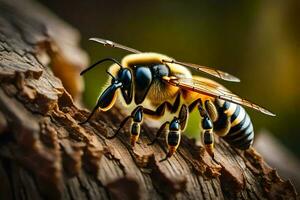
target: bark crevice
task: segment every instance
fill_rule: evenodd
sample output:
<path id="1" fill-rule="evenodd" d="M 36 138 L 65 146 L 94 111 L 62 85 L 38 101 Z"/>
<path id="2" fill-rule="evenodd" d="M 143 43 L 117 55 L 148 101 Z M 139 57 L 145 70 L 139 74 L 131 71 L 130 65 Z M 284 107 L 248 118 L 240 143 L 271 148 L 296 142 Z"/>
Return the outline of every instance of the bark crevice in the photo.
<path id="1" fill-rule="evenodd" d="M 118 106 L 105 113 L 97 113 L 93 120 L 84 126 L 77 123 L 83 121 L 89 113 L 86 109 L 81 109 L 75 102 L 79 102 L 82 89 L 80 83 L 79 70 L 86 65 L 86 54 L 78 47 L 79 35 L 75 30 L 51 14 L 47 9 L 30 0 L 18 1 L 0 0 L 0 145 L 0 199 L 50 199 L 54 198 L 67 199 L 198 199 L 297 199 L 296 192 L 291 183 L 280 178 L 274 169 L 268 166 L 253 149 L 245 152 L 233 149 L 222 140 L 217 140 L 216 149 L 216 159 L 220 164 L 214 162 L 202 147 L 196 145 L 194 140 L 184 137 L 176 155 L 166 162 L 159 162 L 165 155 L 165 146 L 163 141 L 147 146 L 157 130 L 144 123 L 139 145 L 133 149 L 129 146 L 126 128 L 119 136 L 112 140 L 107 140 L 106 135 L 112 135 L 124 117 Z M 63 76 L 65 72 L 70 72 L 71 76 Z M 61 39 L 62 34 L 66 40 Z"/>

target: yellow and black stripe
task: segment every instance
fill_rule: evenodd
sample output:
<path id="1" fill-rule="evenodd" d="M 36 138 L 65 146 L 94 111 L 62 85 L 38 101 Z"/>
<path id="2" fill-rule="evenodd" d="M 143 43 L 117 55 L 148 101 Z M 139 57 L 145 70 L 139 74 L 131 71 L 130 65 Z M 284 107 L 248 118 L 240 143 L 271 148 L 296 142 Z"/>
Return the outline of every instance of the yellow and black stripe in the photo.
<path id="1" fill-rule="evenodd" d="M 226 117 L 230 118 L 231 126 L 228 133 L 223 137 L 225 141 L 236 148 L 244 150 L 249 148 L 253 142 L 254 136 L 254 132 L 252 123 L 250 118 L 242 106 L 232 103 L 225 101 L 224 100 L 221 104 L 220 102 L 216 105 L 219 105 L 219 110 L 218 108 L 219 115 L 226 115 Z M 221 128 L 217 126 L 219 125 L 219 126 L 223 123 L 218 120 L 224 120 L 224 117 L 222 118 L 223 117 L 219 118 L 215 124 L 216 129 Z"/>

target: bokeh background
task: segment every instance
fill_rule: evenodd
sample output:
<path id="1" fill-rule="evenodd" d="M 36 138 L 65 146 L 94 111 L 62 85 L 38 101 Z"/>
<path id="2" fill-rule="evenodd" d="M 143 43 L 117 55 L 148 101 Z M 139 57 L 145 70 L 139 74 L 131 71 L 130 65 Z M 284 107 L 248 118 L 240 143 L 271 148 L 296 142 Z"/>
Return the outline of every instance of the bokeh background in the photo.
<path id="1" fill-rule="evenodd" d="M 220 82 L 239 95 L 267 108 L 276 113 L 278 117 L 270 117 L 248 109 L 258 134 L 263 129 L 267 130 L 300 158 L 300 121 L 300 98 L 299 79 L 300 71 L 299 67 L 300 59 L 300 0 L 270 0 L 262 1 L 254 0 L 250 1 L 236 0 L 183 1 L 179 0 L 167 1 L 103 1 L 91 0 L 83 1 L 61 0 L 40 0 L 40 2 L 48 7 L 60 17 L 78 29 L 82 35 L 82 46 L 89 54 L 92 62 L 107 57 L 113 57 L 120 60 L 127 53 L 121 50 L 107 48 L 88 41 L 88 37 L 99 37 L 116 41 L 143 51 L 151 51 L 163 53 L 183 61 L 191 62 L 209 66 L 216 66 L 220 69 L 227 71 L 241 78 L 242 83 L 234 83 Z M 88 107 L 92 107 L 106 80 L 105 70 L 110 64 L 105 64 L 85 76 L 86 89 L 84 95 L 84 101 Z M 197 119 L 193 118 L 190 123 L 194 128 L 187 130 L 191 134 L 198 134 L 197 127 Z"/>

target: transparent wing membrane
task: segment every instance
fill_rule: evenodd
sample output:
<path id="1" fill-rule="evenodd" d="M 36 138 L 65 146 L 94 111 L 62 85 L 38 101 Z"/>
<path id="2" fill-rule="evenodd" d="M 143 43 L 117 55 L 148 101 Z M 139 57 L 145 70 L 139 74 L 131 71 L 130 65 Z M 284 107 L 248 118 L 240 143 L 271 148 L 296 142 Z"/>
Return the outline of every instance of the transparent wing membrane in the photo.
<path id="1" fill-rule="evenodd" d="M 213 76 L 227 81 L 236 82 L 240 82 L 240 79 L 226 72 L 209 67 L 199 65 L 195 64 L 189 63 L 173 60 L 163 60 L 163 62 L 168 63 L 175 63 L 183 66 L 192 68 L 197 70 L 208 74 Z M 91 38 L 88 40 L 94 41 L 101 44 L 105 46 L 109 46 L 109 47 L 122 49 L 133 53 L 143 53 L 143 52 L 120 44 L 109 40 L 98 38 Z"/>
<path id="2" fill-rule="evenodd" d="M 236 82 L 240 82 L 240 79 L 226 72 L 209 67 L 199 65 L 195 64 L 182 62 L 174 60 L 166 61 L 168 60 L 163 60 L 163 62 L 169 63 L 173 63 L 178 64 L 183 66 L 192 68 L 203 72 L 213 76 L 227 81 Z"/>
<path id="3" fill-rule="evenodd" d="M 217 98 L 234 103 L 254 109 L 263 113 L 267 115 L 274 116 L 276 115 L 266 109 L 238 96 L 227 90 L 219 85 L 214 84 L 210 82 L 207 82 L 194 79 L 186 78 L 168 77 L 164 77 L 163 80 L 170 84 L 181 88 L 184 89 L 197 92 L 205 95 Z"/>

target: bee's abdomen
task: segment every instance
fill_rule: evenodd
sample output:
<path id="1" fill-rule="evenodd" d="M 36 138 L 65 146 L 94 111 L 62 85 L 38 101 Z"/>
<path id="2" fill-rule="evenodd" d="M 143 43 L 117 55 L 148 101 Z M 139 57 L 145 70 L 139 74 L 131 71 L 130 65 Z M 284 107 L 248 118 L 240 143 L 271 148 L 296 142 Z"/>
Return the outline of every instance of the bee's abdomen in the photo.
<path id="1" fill-rule="evenodd" d="M 235 147 L 244 150 L 249 148 L 253 142 L 254 138 L 254 132 L 252 123 L 250 118 L 242 106 L 238 105 L 228 102 L 224 102 L 220 110 L 221 111 L 230 118 L 231 126 L 229 132 L 223 137 L 226 142 Z"/>

